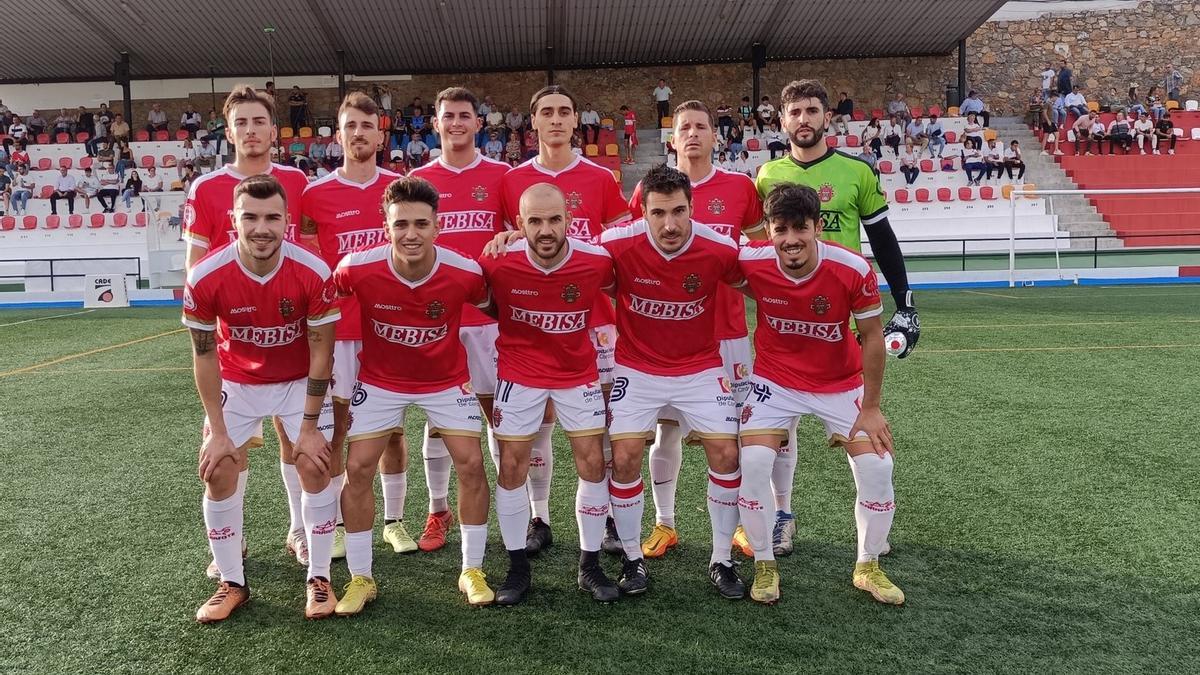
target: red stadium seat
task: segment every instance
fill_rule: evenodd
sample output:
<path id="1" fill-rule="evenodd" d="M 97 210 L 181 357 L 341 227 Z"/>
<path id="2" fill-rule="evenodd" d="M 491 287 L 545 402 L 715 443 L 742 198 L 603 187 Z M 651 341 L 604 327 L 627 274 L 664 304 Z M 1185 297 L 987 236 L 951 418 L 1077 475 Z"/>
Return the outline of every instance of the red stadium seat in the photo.
<path id="1" fill-rule="evenodd" d="M 925 112 L 923 106 L 910 106 L 910 113 L 913 118 L 920 118 L 925 116 Z"/>
<path id="2" fill-rule="evenodd" d="M 45 199 L 49 199 L 54 191 L 54 187 L 50 185 L 42 185 L 40 192 L 40 198 Z"/>
<path id="3" fill-rule="evenodd" d="M 140 163 L 141 167 L 146 168 L 150 167 L 155 166 L 156 162 L 154 157 L 148 155 L 140 158 Z"/>
<path id="4" fill-rule="evenodd" d="M 945 141 L 948 143 L 955 143 L 957 140 L 957 134 L 952 131 L 947 131 L 944 135 Z"/>
<path id="5" fill-rule="evenodd" d="M 852 148 L 856 148 L 861 146 L 860 136 L 851 134 L 846 137 L 846 146 Z"/>
<path id="6" fill-rule="evenodd" d="M 865 121 L 866 117 L 865 113 L 858 109 L 855 109 L 852 114 L 852 120 L 857 121 Z"/>
<path id="7" fill-rule="evenodd" d="M 0 218 L 0 231 L 11 231 L 15 229 L 16 225 L 16 218 L 12 216 L 4 216 Z"/>
<path id="8" fill-rule="evenodd" d="M 70 157 L 61 157 L 59 160 L 59 168 L 64 168 L 71 169 L 73 164 L 73 159 Z"/>
<path id="9" fill-rule="evenodd" d="M 123 212 L 119 212 L 114 215 L 112 226 L 114 228 L 121 228 L 125 227 L 128 223 L 128 215 Z"/>
<path id="10" fill-rule="evenodd" d="M 60 132 L 55 135 L 55 143 L 61 144 L 70 143 L 70 135 L 65 132 Z"/>
<path id="11" fill-rule="evenodd" d="M 930 173 L 934 171 L 934 164 L 932 159 L 924 159 L 920 161 L 920 170 L 926 173 Z"/>
<path id="12" fill-rule="evenodd" d="M 190 132 L 186 129 L 180 129 L 176 131 L 175 137 L 177 141 L 181 141 L 185 140 L 191 137 Z"/>
<path id="13" fill-rule="evenodd" d="M 937 189 L 937 197 L 938 201 L 943 202 L 948 202 L 953 201 L 953 194 L 949 187 L 942 187 Z"/>
<path id="14" fill-rule="evenodd" d="M 176 167 L 178 163 L 178 159 L 174 155 L 169 154 L 162 156 L 162 166 L 167 168 L 172 167 Z"/>
<path id="15" fill-rule="evenodd" d="M 895 193 L 894 198 L 897 203 L 906 204 L 911 202 L 910 192 L 906 189 L 898 189 Z"/>
<path id="16" fill-rule="evenodd" d="M 48 158 L 44 157 L 39 159 L 36 168 L 38 170 L 46 171 L 52 169 L 52 161 Z"/>
<path id="17" fill-rule="evenodd" d="M 39 144 L 48 144 L 50 141 L 50 136 L 46 133 L 36 135 L 35 142 Z"/>
<path id="18" fill-rule="evenodd" d="M 839 138 L 835 135 L 831 135 L 826 137 L 827 147 L 833 148 L 840 147 Z"/>
<path id="19" fill-rule="evenodd" d="M 940 106 L 934 105 L 929 108 L 928 113 L 930 115 L 936 115 L 941 117 L 943 113 Z"/>
<path id="20" fill-rule="evenodd" d="M 150 140 L 150 136 L 149 132 L 143 129 L 144 130 L 138 130 L 134 132 L 134 140 L 144 142 Z"/>
<path id="21" fill-rule="evenodd" d="M 974 195 L 971 187 L 963 186 L 958 189 L 958 199 L 961 201 L 974 201 Z"/>
<path id="22" fill-rule="evenodd" d="M 749 151 L 757 151 L 762 149 L 759 139 L 753 138 L 746 141 L 746 149 Z"/>
<path id="23" fill-rule="evenodd" d="M 20 225 L 20 229 L 25 230 L 34 230 L 37 226 L 37 216 L 31 215 L 27 215 L 23 217 Z"/>
<path id="24" fill-rule="evenodd" d="M 895 166 L 892 161 L 887 160 L 883 160 L 878 163 L 878 168 L 881 174 L 891 174 L 895 173 Z"/>
<path id="25" fill-rule="evenodd" d="M 874 109 L 871 111 L 871 115 L 873 118 L 882 120 L 887 118 L 885 115 L 884 110 L 880 109 Z"/>
<path id="26" fill-rule="evenodd" d="M 138 212 L 135 216 L 133 227 L 146 227 L 148 220 L 148 215 L 144 212 Z"/>
<path id="27" fill-rule="evenodd" d="M 916 201 L 922 203 L 927 203 L 933 201 L 929 190 L 925 188 L 918 188 L 915 192 Z"/>
<path id="28" fill-rule="evenodd" d="M 101 213 L 97 213 L 90 216 L 89 224 L 89 228 L 95 229 L 104 227 L 105 221 L 105 214 Z"/>
<path id="29" fill-rule="evenodd" d="M 83 216 L 80 214 L 71 214 L 68 219 L 67 226 L 68 229 L 78 229 L 82 227 L 83 223 Z"/>
<path id="30" fill-rule="evenodd" d="M 164 130 L 160 130 L 155 132 L 153 136 L 153 140 L 157 142 L 162 142 L 169 141 L 170 137 L 169 132 Z"/>
<path id="31" fill-rule="evenodd" d="M 86 156 L 81 158 L 78 163 L 79 168 L 84 169 L 92 167 L 94 163 L 94 158 Z"/>
<path id="32" fill-rule="evenodd" d="M 985 200 L 994 200 L 997 198 L 994 190 L 992 186 L 982 186 L 979 191 L 979 195 L 980 199 Z"/>
<path id="33" fill-rule="evenodd" d="M 43 228 L 49 230 L 54 230 L 59 228 L 61 224 L 61 217 L 55 214 L 46 217 L 43 223 Z"/>
<path id="34" fill-rule="evenodd" d="M 84 143 L 90 140 L 90 135 L 87 131 L 82 131 L 75 134 L 75 143 Z"/>
<path id="35" fill-rule="evenodd" d="M 945 172 L 953 172 L 957 170 L 956 165 L 956 158 L 950 157 L 945 157 L 941 159 L 941 170 Z"/>

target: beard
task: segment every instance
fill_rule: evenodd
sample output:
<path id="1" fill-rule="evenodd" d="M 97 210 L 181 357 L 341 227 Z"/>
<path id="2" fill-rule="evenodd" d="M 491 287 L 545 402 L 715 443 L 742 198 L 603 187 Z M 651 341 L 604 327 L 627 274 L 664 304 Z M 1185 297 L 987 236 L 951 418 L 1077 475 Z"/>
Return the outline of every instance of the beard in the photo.
<path id="1" fill-rule="evenodd" d="M 811 138 L 807 140 L 800 140 L 798 132 L 789 134 L 789 138 L 792 144 L 800 148 L 806 149 L 814 147 L 823 140 L 824 134 L 824 129 L 811 128 L 812 134 Z"/>
<path id="2" fill-rule="evenodd" d="M 548 237 L 540 237 L 533 240 L 534 245 L 533 250 L 534 255 L 544 260 L 548 260 L 552 259 L 558 255 L 566 244 L 566 239 L 558 240 Z M 542 253 L 542 245 L 555 241 L 556 244 L 552 252 L 545 254 Z"/>
<path id="3" fill-rule="evenodd" d="M 376 149 L 372 148 L 369 144 L 363 145 L 356 145 L 352 144 L 348 149 L 348 153 L 352 156 L 355 161 L 360 163 L 373 161 L 376 154 Z"/>

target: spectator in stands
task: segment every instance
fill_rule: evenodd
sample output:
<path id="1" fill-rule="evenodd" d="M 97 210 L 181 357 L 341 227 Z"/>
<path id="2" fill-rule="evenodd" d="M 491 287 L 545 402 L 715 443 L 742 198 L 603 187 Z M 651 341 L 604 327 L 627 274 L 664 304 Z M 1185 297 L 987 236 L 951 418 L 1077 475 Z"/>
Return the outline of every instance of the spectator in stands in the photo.
<path id="1" fill-rule="evenodd" d="M 1076 85 L 1071 93 L 1067 94 L 1064 100 L 1064 104 L 1068 112 L 1077 116 L 1084 116 L 1088 111 L 1087 101 L 1081 91 L 1081 87 Z"/>
<path id="2" fill-rule="evenodd" d="M 1013 139 L 1005 153 L 1005 166 L 1009 180 L 1014 180 L 1013 172 L 1015 168 L 1019 172 L 1015 180 L 1023 180 L 1026 168 L 1018 141 Z"/>
<path id="3" fill-rule="evenodd" d="M 637 134 L 637 124 L 636 115 L 632 109 L 625 105 L 621 105 L 620 110 L 623 120 L 623 136 L 622 140 L 627 154 L 626 158 L 622 163 L 629 164 L 635 164 L 634 154 L 638 143 Z"/>
<path id="4" fill-rule="evenodd" d="M 539 153 L 539 141 L 537 131 L 530 127 L 525 131 L 523 146 L 524 151 L 523 158 L 525 160 L 531 159 Z"/>
<path id="5" fill-rule="evenodd" d="M 761 134 L 767 124 L 776 118 L 776 108 L 771 104 L 769 96 L 763 95 L 756 110 L 755 125 L 759 134 Z"/>
<path id="6" fill-rule="evenodd" d="M 1132 127 L 1132 123 L 1123 111 L 1117 113 L 1116 117 L 1108 127 L 1109 149 L 1109 154 L 1114 155 L 1118 143 L 1123 149 L 1125 154 L 1129 154 L 1133 142 Z"/>
<path id="7" fill-rule="evenodd" d="M 1094 140 L 1096 144 L 1098 154 L 1103 154 L 1103 142 L 1107 137 L 1106 131 L 1107 129 L 1103 122 L 1100 120 L 1098 115 L 1093 114 L 1091 117 L 1091 123 L 1089 136 L 1085 154 L 1089 156 L 1093 154 L 1091 151 L 1091 144 Z M 1110 141 L 1110 150 L 1111 148 L 1111 138 Z"/>
<path id="8" fill-rule="evenodd" d="M 741 119 L 738 125 L 747 126 L 754 121 L 754 110 L 749 96 L 743 96 L 740 104 L 738 108 L 738 113 Z"/>
<path id="9" fill-rule="evenodd" d="M 63 199 L 67 200 L 70 215 L 74 213 L 74 202 L 76 194 L 77 184 L 77 179 L 69 173 L 67 167 L 60 167 L 60 174 L 56 179 L 55 186 L 50 198 L 51 208 L 52 215 L 57 215 L 57 204 L 58 200 Z"/>
<path id="10" fill-rule="evenodd" d="M 225 122 L 218 114 L 216 110 L 210 110 L 209 117 L 205 126 L 207 132 L 203 139 L 211 141 L 214 145 L 215 154 L 219 155 L 222 141 L 224 140 Z"/>
<path id="11" fill-rule="evenodd" d="M 294 85 L 287 99 L 290 125 L 297 134 L 300 128 L 306 126 L 307 110 L 307 95 L 298 85 Z"/>
<path id="12" fill-rule="evenodd" d="M 889 116 L 894 116 L 903 124 L 907 126 L 912 120 L 912 116 L 908 104 L 906 103 L 904 94 L 897 92 L 894 99 L 887 104 L 886 111 Z"/>
<path id="13" fill-rule="evenodd" d="M 490 139 L 491 134 L 494 133 L 499 137 L 503 137 L 505 133 L 504 114 L 499 106 L 495 105 L 486 117 L 486 125 L 484 130 Z M 414 116 L 413 130 L 414 134 L 421 135 L 423 140 L 424 133 L 423 128 L 423 118 L 419 116 Z"/>
<path id="14" fill-rule="evenodd" d="M 1074 156 L 1079 156 L 1083 150 L 1089 155 L 1093 154 L 1090 151 L 1092 126 L 1097 121 L 1097 114 L 1089 110 L 1089 113 L 1077 119 L 1073 125 L 1071 130 L 1074 134 L 1075 138 L 1075 145 Z"/>
<path id="15" fill-rule="evenodd" d="M 976 90 L 971 90 L 966 98 L 962 103 L 960 107 L 960 114 L 964 116 L 974 113 L 981 119 L 983 127 L 990 127 L 990 112 L 986 110 L 986 106 Z"/>
<path id="16" fill-rule="evenodd" d="M 21 140 L 16 143 L 15 149 L 11 154 L 9 160 L 13 171 L 17 171 L 22 167 L 29 168 L 31 164 L 31 160 L 26 148 L 26 140 Z"/>
<path id="17" fill-rule="evenodd" d="M 196 153 L 195 166 L 204 171 L 212 170 L 215 166 L 216 160 L 216 154 L 214 145 L 206 137 L 201 139 L 200 146 L 196 148 Z"/>
<path id="18" fill-rule="evenodd" d="M 1067 118 L 1067 112 L 1065 104 L 1065 96 L 1057 94 L 1052 94 L 1051 101 L 1053 109 L 1053 117 L 1055 124 L 1061 127 L 1065 126 Z"/>
<path id="19" fill-rule="evenodd" d="M 149 166 L 146 170 L 147 174 L 143 179 L 143 184 L 141 196 L 144 210 L 149 210 L 155 212 L 161 209 L 161 197 L 157 193 L 163 192 L 164 188 L 164 182 L 162 176 L 158 174 L 155 166 Z"/>
<path id="20" fill-rule="evenodd" d="M 789 153 L 786 134 L 781 133 L 778 122 L 771 122 L 763 136 L 763 141 L 770 153 L 770 158 L 775 159 L 778 155 Z"/>
<path id="21" fill-rule="evenodd" d="M 929 138 L 926 126 L 920 118 L 913 118 L 907 125 L 905 129 L 905 140 L 906 144 L 910 143 L 918 148 L 918 154 L 924 151 L 929 145 Z"/>
<path id="22" fill-rule="evenodd" d="M 24 142 L 28 136 L 28 127 L 15 112 L 11 116 L 8 128 L 8 138 L 5 139 L 4 144 L 11 152 L 11 145 L 16 141 Z"/>
<path id="23" fill-rule="evenodd" d="M 1041 78 L 1041 98 L 1044 99 L 1048 98 L 1054 85 L 1056 73 L 1051 63 L 1047 62 L 1046 69 L 1039 74 Z"/>
<path id="24" fill-rule="evenodd" d="M 1099 98 L 1099 112 L 1115 112 L 1121 108 L 1125 100 L 1118 92 L 1116 87 L 1110 87 L 1108 91 Z"/>
<path id="25" fill-rule="evenodd" d="M 270 147 L 269 151 L 270 161 L 273 163 L 279 163 L 283 160 L 282 156 L 284 152 L 280 145 L 278 138 Z M 194 166 L 194 162 L 186 162 L 185 164 L 189 166 Z"/>
<path id="26" fill-rule="evenodd" d="M 153 134 L 158 131 L 168 131 L 169 127 L 166 113 L 162 109 L 160 103 L 154 103 L 147 115 L 147 124 L 145 128 L 149 133 Z"/>
<path id="27" fill-rule="evenodd" d="M 987 141 L 987 145 L 983 152 L 986 169 L 986 178 L 990 181 L 993 177 L 993 173 L 996 179 L 1002 178 L 1005 162 L 1004 164 L 1003 149 L 994 137 Z"/>
<path id="28" fill-rule="evenodd" d="M 505 133 L 504 138 L 505 144 L 514 135 L 519 136 L 523 131 L 525 124 L 524 117 L 517 107 L 513 106 L 505 117 Z"/>
<path id="29" fill-rule="evenodd" d="M 871 168 L 878 176 L 877 159 L 878 159 L 868 146 L 864 145 L 860 147 L 860 152 L 858 158 L 867 163 Z"/>
<path id="30" fill-rule="evenodd" d="M 110 131 L 109 128 L 114 118 L 114 116 L 107 103 L 101 103 L 95 117 L 96 126 L 94 135 L 101 138 L 109 136 Z"/>
<path id="31" fill-rule="evenodd" d="M 660 79 L 657 86 L 652 93 L 652 97 L 655 102 L 658 118 L 661 119 L 670 116 L 670 99 L 673 92 L 667 85 L 664 79 Z"/>
<path id="32" fill-rule="evenodd" d="M 1166 75 L 1163 81 L 1163 88 L 1167 91 L 1168 99 L 1171 100 L 1179 101 L 1181 93 L 1180 88 L 1183 84 L 1184 78 L 1183 74 L 1175 68 L 1174 64 L 1168 63 L 1166 69 Z"/>
<path id="33" fill-rule="evenodd" d="M 975 140 L 976 145 L 976 149 L 982 150 L 984 140 L 983 127 L 979 123 L 975 112 L 971 112 L 966 115 L 967 119 L 963 131 L 964 138 L 971 138 Z"/>
<path id="34" fill-rule="evenodd" d="M 305 171 L 309 164 L 309 159 L 306 147 L 303 141 L 297 135 L 288 146 L 289 162 L 295 167 Z"/>
<path id="35" fill-rule="evenodd" d="M 1030 96 L 1028 103 L 1026 119 L 1028 125 L 1034 127 L 1038 126 L 1040 122 L 1041 109 L 1045 101 L 1049 99 L 1049 95 L 1044 95 L 1042 90 L 1034 89 Z"/>
<path id="36" fill-rule="evenodd" d="M 732 170 L 736 172 L 741 173 L 753 178 L 754 174 L 754 167 L 747 151 L 743 150 L 738 155 L 735 161 L 734 159 Z"/>
<path id="37" fill-rule="evenodd" d="M 84 106 L 79 106 L 74 133 L 79 133 L 84 132 L 89 135 L 89 139 L 95 137 L 96 133 L 95 120 L 95 115 Z"/>
<path id="38" fill-rule="evenodd" d="M 894 156 L 899 158 L 899 146 L 905 135 L 905 130 L 903 125 L 897 115 L 891 114 L 883 127 L 882 135 L 884 144 L 891 148 Z"/>
<path id="39" fill-rule="evenodd" d="M 716 110 L 717 122 L 718 130 L 720 139 L 726 138 L 729 131 L 733 125 L 733 109 L 727 104 L 722 101 Z"/>
<path id="40" fill-rule="evenodd" d="M 853 101 L 848 96 L 847 92 L 842 91 L 839 96 L 839 99 L 836 105 L 832 121 L 835 131 L 843 135 L 848 134 L 848 125 L 853 117 Z"/>
<path id="41" fill-rule="evenodd" d="M 1041 128 L 1044 134 L 1043 147 L 1043 155 L 1049 155 L 1049 145 L 1053 143 L 1055 156 L 1063 154 L 1059 148 L 1058 125 L 1055 120 L 1055 115 L 1054 108 L 1055 104 L 1060 98 L 1058 94 L 1053 94 L 1050 100 L 1046 101 L 1043 105 L 1041 119 Z"/>
<path id="42" fill-rule="evenodd" d="M 582 128 L 583 135 L 586 143 L 598 144 L 601 126 L 601 119 L 599 114 L 591 103 L 587 103 L 580 115 L 580 124 Z M 592 140 L 588 141 L 589 130 L 592 135 Z"/>
<path id="43" fill-rule="evenodd" d="M 862 145 L 871 149 L 877 159 L 882 159 L 883 129 L 878 119 L 873 116 L 864 129 L 862 136 Z"/>
<path id="44" fill-rule="evenodd" d="M 127 141 L 120 141 L 117 145 L 115 152 L 117 172 L 122 181 L 125 179 L 125 171 L 136 166 L 132 151 Z"/>
<path id="45" fill-rule="evenodd" d="M 274 81 L 266 81 L 264 88 L 264 92 L 269 96 L 273 98 L 277 97 L 276 89 Z"/>
<path id="46" fill-rule="evenodd" d="M 718 167 L 732 172 L 732 164 L 728 158 L 727 152 L 720 152 L 717 159 L 716 164 Z"/>
<path id="47" fill-rule="evenodd" d="M 427 153 L 429 149 L 427 145 L 422 139 L 420 135 L 414 134 L 411 139 L 406 148 L 406 155 L 409 169 L 418 167 L 423 165 L 425 153 Z"/>
<path id="48" fill-rule="evenodd" d="M 989 168 L 984 160 L 983 152 L 978 145 L 975 137 L 964 137 L 963 148 L 961 155 L 962 166 L 966 175 L 968 186 L 977 186 Z"/>
<path id="49" fill-rule="evenodd" d="M 4 215 L 8 212 L 10 205 L 11 188 L 12 180 L 5 165 L 0 164 L 0 215 Z"/>
<path id="50" fill-rule="evenodd" d="M 322 139 L 318 138 L 308 147 L 309 157 L 314 165 L 325 166 L 327 162 L 327 146 Z"/>
<path id="51" fill-rule="evenodd" d="M 1135 117 L 1148 110 L 1143 104 L 1142 100 L 1138 94 L 1136 85 L 1131 85 L 1128 90 L 1128 95 L 1125 104 L 1125 108 L 1131 117 Z"/>
<path id="52" fill-rule="evenodd" d="M 188 131 L 190 136 L 195 137 L 203 125 L 203 121 L 201 116 L 189 103 L 181 115 L 180 122 L 180 128 Z"/>
<path id="53" fill-rule="evenodd" d="M 192 184 L 199 176 L 199 174 L 193 167 L 189 166 L 185 168 L 184 174 L 180 180 L 181 186 L 184 192 L 189 192 Z"/>
<path id="54" fill-rule="evenodd" d="M 1072 81 L 1073 73 L 1069 67 L 1066 58 L 1061 60 L 1057 78 L 1058 92 L 1062 95 L 1066 96 L 1075 90 Z"/>
<path id="55" fill-rule="evenodd" d="M 514 131 L 510 136 L 505 148 L 505 153 L 504 158 L 506 162 L 515 167 L 521 163 L 522 159 L 522 135 Z"/>
<path id="56" fill-rule="evenodd" d="M 109 136 L 113 142 L 129 141 L 131 130 L 129 125 L 124 119 L 122 113 L 116 113 L 110 125 Z"/>
<path id="57" fill-rule="evenodd" d="M 65 108 L 61 108 L 59 114 L 55 117 L 53 130 L 54 134 L 63 133 L 70 134 L 72 129 L 76 122 L 75 118 L 69 115 Z"/>
<path id="58" fill-rule="evenodd" d="M 10 163 L 10 157 L 7 151 L 5 146 L 0 145 L 0 167 L 3 167 L 7 170 L 11 170 Z"/>
<path id="59" fill-rule="evenodd" d="M 143 182 L 136 170 L 132 170 L 129 177 L 126 181 L 121 196 L 124 202 L 127 211 L 132 211 L 131 205 L 133 197 L 140 197 L 143 187 Z M 145 209 L 145 203 L 143 199 L 143 212 Z"/>
<path id="60" fill-rule="evenodd" d="M 309 166 L 305 173 L 306 173 L 306 178 L 309 183 L 314 183 L 317 179 L 318 181 L 317 170 L 314 166 Z"/>
<path id="61" fill-rule="evenodd" d="M 111 143 L 106 140 L 100 140 L 96 156 L 96 160 L 101 163 L 106 162 L 110 163 L 115 163 L 115 151 Z"/>
<path id="62" fill-rule="evenodd" d="M 484 150 L 485 155 L 489 158 L 500 162 L 504 152 L 504 145 L 499 137 L 499 133 L 492 130 L 489 134 L 489 139 L 485 145 Z"/>
<path id="63" fill-rule="evenodd" d="M 13 180 L 14 184 L 12 191 L 11 203 L 14 215 L 23 215 L 27 212 L 28 202 L 36 188 L 36 181 L 29 173 L 27 165 L 21 164 L 16 170 L 17 173 Z"/>
<path id="64" fill-rule="evenodd" d="M 184 169 L 188 166 L 196 167 L 198 159 L 198 153 L 195 148 L 192 140 L 189 138 L 184 140 L 178 160 L 177 171 L 177 175 L 182 177 Z"/>
<path id="65" fill-rule="evenodd" d="M 900 171 L 905 176 L 906 185 L 913 185 L 921 173 L 918 160 L 921 151 L 914 149 L 914 144 L 912 138 L 905 139 L 905 147 L 903 153 L 899 153 L 900 167 Z"/>
<path id="66" fill-rule="evenodd" d="M 45 119 L 40 112 L 34 111 L 28 121 L 29 130 L 32 136 L 36 137 L 42 134 L 46 131 L 48 125 Z"/>
<path id="67" fill-rule="evenodd" d="M 390 89 L 387 85 L 377 88 L 378 94 L 377 103 L 380 108 L 390 114 L 392 110 L 392 98 Z"/>
<path id="68" fill-rule="evenodd" d="M 1164 142 L 1169 143 L 1168 154 L 1174 156 L 1177 138 L 1174 132 L 1174 127 L 1169 110 L 1164 110 L 1155 127 L 1155 141 L 1153 151 L 1153 155 L 1159 155 L 1160 151 L 1159 147 Z"/>
<path id="69" fill-rule="evenodd" d="M 1148 91 L 1145 100 L 1145 107 L 1150 113 L 1156 123 L 1162 116 L 1166 109 L 1165 105 L 1158 94 L 1160 88 L 1156 85 L 1152 85 Z"/>
<path id="70" fill-rule="evenodd" d="M 90 201 L 95 198 L 100 187 L 98 178 L 94 175 L 92 167 L 88 167 L 84 169 L 84 175 L 78 180 L 77 187 L 77 194 L 83 198 L 85 211 L 90 211 Z"/>
<path id="71" fill-rule="evenodd" d="M 1 101 L 0 102 L 0 133 L 5 133 L 12 113 L 8 106 Z"/>
<path id="72" fill-rule="evenodd" d="M 1133 125 L 1133 129 L 1135 140 L 1141 155 L 1146 155 L 1145 146 L 1148 142 L 1152 150 L 1156 144 L 1154 133 L 1155 128 L 1154 123 L 1150 118 L 1149 113 L 1143 110 Z"/>

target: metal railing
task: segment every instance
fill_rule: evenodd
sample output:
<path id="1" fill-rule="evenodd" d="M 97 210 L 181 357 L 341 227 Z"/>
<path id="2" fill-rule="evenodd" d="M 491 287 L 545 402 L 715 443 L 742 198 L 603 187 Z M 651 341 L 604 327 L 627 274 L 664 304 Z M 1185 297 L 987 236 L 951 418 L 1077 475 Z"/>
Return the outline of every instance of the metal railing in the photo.
<path id="1" fill-rule="evenodd" d="M 38 263 L 48 263 L 49 274 L 31 274 L 26 272 L 18 274 L 0 274 L 0 281 L 7 279 L 50 279 L 50 291 L 55 291 L 55 279 L 80 278 L 93 274 L 111 274 L 112 270 L 102 270 L 78 272 L 66 272 L 56 273 L 54 265 L 65 263 L 79 263 L 94 264 L 98 263 L 132 261 L 136 271 L 121 272 L 123 276 L 135 278 L 135 287 L 140 288 L 143 280 L 141 258 L 134 256 L 129 257 L 79 258 L 63 258 L 49 259 L 45 258 L 0 260 L 0 264 L 13 263 L 23 264 Z"/>
<path id="2" fill-rule="evenodd" d="M 1132 248 L 1099 248 L 1099 240 L 1129 240 L 1194 236 L 1200 238 L 1200 230 L 1190 231 L 1173 231 L 1165 233 L 1119 235 L 1115 234 L 1073 235 L 1053 234 L 1011 237 L 942 238 L 936 239 L 902 240 L 898 242 L 903 250 L 904 244 L 961 243 L 960 251 L 953 253 L 934 252 L 905 254 L 906 259 L 959 259 L 961 271 L 967 271 L 967 261 L 971 258 L 981 258 L 1009 254 L 1011 244 L 1028 241 L 1054 241 L 1053 248 L 1028 250 L 1015 255 L 1045 255 L 1057 252 L 1063 256 L 1077 258 L 1089 254 L 1092 258 L 1092 269 L 1099 268 L 1099 255 L 1129 255 L 1163 253 L 1200 253 L 1200 246 L 1139 246 Z M 967 251 L 968 243 L 993 242 L 1000 244 L 995 251 Z M 1075 249 L 1070 247 L 1070 242 L 1089 240 L 1093 243 L 1090 248 Z M 1068 242 L 1067 248 L 1058 247 L 1059 242 Z M 1015 264 L 1015 257 L 1010 259 L 1010 264 Z"/>

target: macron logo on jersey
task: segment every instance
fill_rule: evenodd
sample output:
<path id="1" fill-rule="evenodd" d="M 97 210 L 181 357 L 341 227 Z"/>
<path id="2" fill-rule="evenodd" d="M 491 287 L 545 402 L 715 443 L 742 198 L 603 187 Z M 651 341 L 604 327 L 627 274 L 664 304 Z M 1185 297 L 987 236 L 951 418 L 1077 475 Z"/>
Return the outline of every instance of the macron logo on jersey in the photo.
<path id="1" fill-rule="evenodd" d="M 339 249 L 339 253 L 343 254 L 363 248 L 372 247 L 382 243 L 386 240 L 386 232 L 381 228 L 371 228 L 373 229 L 360 230 L 338 234 L 337 237 Z"/>
<path id="2" fill-rule="evenodd" d="M 495 213 L 491 211 L 458 211 L 438 214 L 439 227 L 442 232 L 495 232 Z"/>
<path id="3" fill-rule="evenodd" d="M 513 306 L 511 319 L 536 327 L 546 333 L 555 334 L 567 334 L 586 329 L 589 310 L 584 310 L 573 312 L 550 312 L 532 311 Z"/>
<path id="4" fill-rule="evenodd" d="M 833 343 L 841 341 L 843 337 L 842 327 L 840 323 L 823 323 L 786 319 L 765 315 L 769 326 L 780 334 L 796 335 L 813 338 Z"/>
<path id="5" fill-rule="evenodd" d="M 669 320 L 684 321 L 692 319 L 704 313 L 704 298 L 686 302 L 674 302 L 653 300 L 644 298 L 631 294 L 629 307 L 632 312 L 651 318 Z"/>
<path id="6" fill-rule="evenodd" d="M 285 346 L 295 341 L 303 332 L 301 321 L 300 320 L 282 326 L 266 327 L 244 326 L 230 326 L 229 340 L 249 343 L 264 348 Z"/>
<path id="7" fill-rule="evenodd" d="M 372 319 L 374 334 L 379 337 L 389 342 L 410 347 L 420 347 L 444 339 L 448 333 L 448 324 L 434 327 L 417 327 L 392 325 Z"/>

